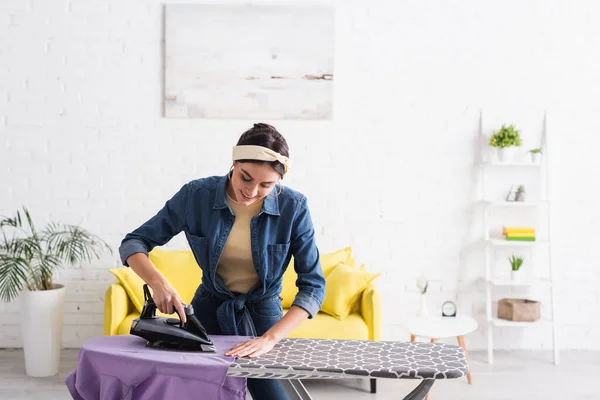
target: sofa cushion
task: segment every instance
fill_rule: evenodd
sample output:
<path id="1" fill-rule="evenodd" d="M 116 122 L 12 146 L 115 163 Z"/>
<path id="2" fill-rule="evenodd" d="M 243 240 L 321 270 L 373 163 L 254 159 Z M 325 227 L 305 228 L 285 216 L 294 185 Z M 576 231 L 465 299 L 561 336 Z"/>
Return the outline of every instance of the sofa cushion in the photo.
<path id="1" fill-rule="evenodd" d="M 288 337 L 295 338 L 308 338 L 331 339 L 364 340 L 369 340 L 369 330 L 367 325 L 359 313 L 353 313 L 343 320 L 340 320 L 323 312 L 319 312 L 313 319 L 306 320 L 297 328 L 288 335 Z M 285 314 L 290 309 L 284 309 Z"/>
<path id="2" fill-rule="evenodd" d="M 376 278 L 381 275 L 378 273 L 372 273 L 363 268 L 357 268 L 349 266 L 344 263 L 339 263 L 326 278 L 326 296 L 322 307 L 322 311 L 338 319 L 343 320 L 350 314 L 364 289 Z"/>
<path id="3" fill-rule="evenodd" d="M 159 248 L 154 248 L 149 254 L 150 260 L 170 283 L 177 292 L 184 303 L 190 304 L 197 289 L 201 282 L 202 276 L 202 271 L 191 251 L 192 250 L 167 250 Z"/>
<path id="4" fill-rule="evenodd" d="M 144 282 L 131 268 L 127 267 L 109 269 L 109 272 L 116 276 L 119 282 L 124 288 L 130 300 L 138 312 L 141 312 L 144 302 L 143 286 Z"/>
<path id="5" fill-rule="evenodd" d="M 282 305 L 285 308 L 290 308 L 298 291 L 296 284 L 297 274 L 294 269 L 294 258 L 292 257 L 288 266 L 282 278 L 282 286 L 281 297 L 283 298 Z M 327 277 L 337 264 L 344 262 L 352 264 L 356 262 L 352 258 L 352 247 L 348 246 L 348 247 L 340 249 L 331 253 L 321 254 L 320 257 L 320 262 L 324 276 Z"/>

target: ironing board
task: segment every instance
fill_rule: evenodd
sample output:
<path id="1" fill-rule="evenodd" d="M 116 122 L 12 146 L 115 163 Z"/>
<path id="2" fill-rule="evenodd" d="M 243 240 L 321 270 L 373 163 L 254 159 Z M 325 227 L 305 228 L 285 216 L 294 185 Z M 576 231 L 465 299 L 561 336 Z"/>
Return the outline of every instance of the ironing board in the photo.
<path id="1" fill-rule="evenodd" d="M 420 380 L 420 384 L 403 399 L 408 400 L 420 400 L 426 397 L 436 379 L 455 379 L 465 376 L 469 371 L 468 363 L 463 349 L 456 345 L 435 343 L 353 340 L 286 338 L 280 341 L 271 351 L 257 358 L 237 358 L 228 369 L 228 375 L 240 377 L 287 380 L 299 400 L 312 399 L 300 379 L 331 379 L 354 378 L 411 379 Z"/>
<path id="2" fill-rule="evenodd" d="M 165 392 L 164 398 L 187 398 L 199 392 L 211 398 L 238 400 L 245 398 L 245 382 L 234 377 L 273 379 L 278 379 L 288 386 L 288 391 L 293 399 L 308 400 L 312 398 L 299 379 L 340 379 L 344 378 L 411 379 L 420 381 L 419 385 L 403 399 L 408 400 L 421 400 L 425 398 L 436 379 L 456 379 L 464 376 L 470 371 L 463 348 L 456 345 L 438 343 L 287 338 L 282 340 L 269 352 L 256 358 L 235 358 L 223 357 L 224 353 L 234 345 L 250 338 L 235 336 L 211 336 L 217 349 L 217 353 L 200 353 L 146 348 L 146 341 L 138 336 L 127 335 L 122 336 L 103 336 L 87 340 L 81 348 L 76 367 L 67 377 L 65 381 L 74 399 L 138 399 L 150 394 L 158 398 Z M 132 397 L 133 386 L 137 388 L 137 397 Z M 216 383 L 224 377 L 223 387 Z"/>

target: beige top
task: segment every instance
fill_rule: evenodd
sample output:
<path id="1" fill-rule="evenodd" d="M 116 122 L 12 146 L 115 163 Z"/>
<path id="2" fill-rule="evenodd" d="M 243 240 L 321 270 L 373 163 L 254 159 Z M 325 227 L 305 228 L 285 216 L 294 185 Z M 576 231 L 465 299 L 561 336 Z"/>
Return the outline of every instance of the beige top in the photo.
<path id="1" fill-rule="evenodd" d="M 257 284 L 259 279 L 252 258 L 251 243 L 250 224 L 251 218 L 258 214 L 262 207 L 263 201 L 262 199 L 248 206 L 242 205 L 238 203 L 231 197 L 227 193 L 227 199 L 235 216 L 235 221 L 224 247 L 221 257 L 217 266 L 217 273 L 223 280 L 228 289 L 233 292 L 243 293 L 247 293 L 253 286 Z"/>

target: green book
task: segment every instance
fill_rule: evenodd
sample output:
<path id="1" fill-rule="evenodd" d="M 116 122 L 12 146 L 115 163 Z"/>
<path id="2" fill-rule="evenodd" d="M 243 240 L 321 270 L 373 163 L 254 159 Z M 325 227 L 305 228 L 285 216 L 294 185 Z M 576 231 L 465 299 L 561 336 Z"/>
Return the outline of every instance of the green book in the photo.
<path id="1" fill-rule="evenodd" d="M 509 241 L 534 241 L 537 239 L 534 237 L 506 237 L 506 240 Z"/>

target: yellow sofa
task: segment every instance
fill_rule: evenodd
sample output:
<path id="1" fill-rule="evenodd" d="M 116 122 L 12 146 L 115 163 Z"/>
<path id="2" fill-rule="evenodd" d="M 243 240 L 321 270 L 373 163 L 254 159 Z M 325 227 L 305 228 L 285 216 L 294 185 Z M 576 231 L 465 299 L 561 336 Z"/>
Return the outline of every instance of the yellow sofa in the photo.
<path id="1" fill-rule="evenodd" d="M 327 283 L 326 297 L 322 310 L 312 319 L 306 320 L 287 337 L 302 338 L 382 340 L 382 325 L 380 293 L 373 280 L 380 275 L 367 272 L 363 265 L 359 267 L 351 256 L 352 249 L 348 247 L 331 253 L 321 255 L 321 263 Z M 139 317 L 143 303 L 142 280 L 130 268 L 124 267 L 110 270 L 118 279 L 107 288 L 104 301 L 104 335 L 127 335 L 133 319 Z M 166 277 L 185 303 L 189 304 L 200 281 L 202 272 L 190 251 L 178 250 L 165 250 L 156 247 L 148 256 L 160 272 Z M 295 282 L 297 275 L 293 269 L 293 258 L 283 278 L 281 297 L 284 314 L 288 311 L 297 292 Z"/>

